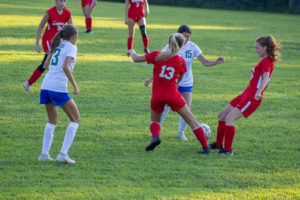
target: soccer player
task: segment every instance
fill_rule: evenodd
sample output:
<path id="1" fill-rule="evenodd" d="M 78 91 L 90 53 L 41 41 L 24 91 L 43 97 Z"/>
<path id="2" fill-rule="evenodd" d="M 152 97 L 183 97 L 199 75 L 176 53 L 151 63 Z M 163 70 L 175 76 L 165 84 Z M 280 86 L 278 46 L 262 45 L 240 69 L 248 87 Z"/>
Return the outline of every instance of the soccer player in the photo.
<path id="1" fill-rule="evenodd" d="M 149 46 L 149 41 L 148 37 L 146 33 L 146 23 L 145 16 L 146 18 L 149 14 L 149 7 L 147 1 L 148 0 L 126 0 L 125 3 L 125 24 L 127 24 L 128 25 L 129 35 L 127 43 L 128 50 L 132 49 L 133 47 L 133 41 L 135 30 L 134 25 L 135 27 L 135 23 L 138 23 L 142 37 L 143 42 L 144 46 L 144 51 L 145 53 L 149 53 L 148 44 Z"/>
<path id="2" fill-rule="evenodd" d="M 153 73 L 153 81 L 151 105 L 151 120 L 150 129 L 153 139 L 150 144 L 146 147 L 146 151 L 154 150 L 155 147 L 161 143 L 160 134 L 160 123 L 161 115 L 164 109 L 165 105 L 169 105 L 173 111 L 175 111 L 184 118 L 184 119 L 191 127 L 196 137 L 200 142 L 203 148 L 197 152 L 208 155 L 209 151 L 205 134 L 202 128 L 194 117 L 182 96 L 178 90 L 177 85 L 181 80 L 187 69 L 186 68 L 185 60 L 181 57 L 177 55 L 178 51 L 184 46 L 185 40 L 184 36 L 178 32 L 170 36 L 168 48 L 161 51 L 156 51 L 143 55 L 137 55 L 133 49 L 128 51 L 128 55 L 130 55 L 134 62 L 142 62 L 147 61 L 148 64 L 154 64 Z"/>
<path id="3" fill-rule="evenodd" d="M 276 42 L 275 38 L 272 36 L 263 36 L 256 39 L 255 44 L 255 50 L 259 57 L 262 57 L 262 59 L 256 66 L 252 68 L 251 73 L 250 81 L 248 86 L 243 92 L 243 93 L 234 98 L 229 104 L 227 104 L 219 114 L 218 119 L 219 120 L 218 125 L 216 142 L 210 144 L 210 149 L 220 149 L 219 155 L 233 155 L 232 149 L 232 145 L 235 133 L 235 121 L 242 117 L 248 118 L 260 105 L 262 101 L 263 93 L 267 87 L 271 77 L 274 67 L 274 63 L 279 60 L 279 50 L 281 49 L 280 44 Z M 223 149 L 223 141 L 225 138 L 224 147 Z"/>
<path id="4" fill-rule="evenodd" d="M 62 27 L 67 23 L 69 24 L 73 24 L 72 20 L 71 13 L 68 9 L 65 8 L 66 2 L 66 0 L 55 0 L 55 6 L 46 11 L 46 12 L 41 21 L 38 27 L 36 35 L 36 49 L 37 53 L 40 53 L 40 47 L 39 42 L 42 30 L 47 22 L 47 26 L 44 32 L 42 39 L 42 44 L 45 54 L 44 58 L 41 63 L 35 70 L 29 79 L 23 85 L 25 91 L 29 92 L 30 88 L 31 85 L 39 79 L 42 74 L 45 70 L 43 67 L 45 60 L 46 60 L 50 50 L 51 46 L 51 42 L 52 38 L 56 35 L 57 32 L 61 31 Z"/>
<path id="5" fill-rule="evenodd" d="M 63 110 L 68 116 L 71 122 L 69 124 L 66 130 L 65 136 L 61 150 L 56 159 L 57 161 L 72 164 L 76 163 L 68 156 L 68 151 L 72 144 L 78 127 L 79 126 L 80 116 L 78 109 L 74 101 L 69 94 L 67 89 L 68 81 L 70 81 L 74 89 L 73 94 L 76 95 L 80 93 L 76 82 L 73 76 L 73 71 L 76 61 L 77 49 L 76 45 L 77 39 L 77 28 L 72 25 L 65 25 L 63 28 L 53 39 L 50 53 L 44 64 L 44 68 L 50 69 L 44 78 L 41 88 L 40 97 L 40 103 L 45 105 L 46 111 L 48 115 L 48 122 L 45 126 L 42 153 L 37 160 L 42 161 L 54 160 L 50 157 L 49 151 L 53 140 L 53 135 L 56 125 L 58 119 L 57 106 L 61 106 Z"/>
<path id="6" fill-rule="evenodd" d="M 178 85 L 178 89 L 182 95 L 186 102 L 188 107 L 191 108 L 192 102 L 193 77 L 192 70 L 192 63 L 195 57 L 206 67 L 208 67 L 223 63 L 226 59 L 224 57 L 220 57 L 215 60 L 207 60 L 202 53 L 202 52 L 198 46 L 190 40 L 191 34 L 192 32 L 189 26 L 184 24 L 179 27 L 177 32 L 183 34 L 185 38 L 185 43 L 183 47 L 179 50 L 178 55 L 184 59 L 187 67 L 187 71 L 184 75 L 181 81 Z M 184 134 L 187 124 L 181 116 L 179 119 L 179 127 L 177 137 L 183 140 L 188 140 Z M 169 111 L 170 107 L 166 106 L 162 115 L 160 124 L 161 126 L 166 117 Z M 145 86 L 148 86 L 152 81 L 152 77 L 145 81 Z M 169 48 L 166 44 L 165 49 Z"/>
<path id="7" fill-rule="evenodd" d="M 81 4 L 83 13 L 85 17 L 86 30 L 85 33 L 92 33 L 92 19 L 91 14 L 93 9 L 97 3 L 97 0 L 81 0 Z"/>

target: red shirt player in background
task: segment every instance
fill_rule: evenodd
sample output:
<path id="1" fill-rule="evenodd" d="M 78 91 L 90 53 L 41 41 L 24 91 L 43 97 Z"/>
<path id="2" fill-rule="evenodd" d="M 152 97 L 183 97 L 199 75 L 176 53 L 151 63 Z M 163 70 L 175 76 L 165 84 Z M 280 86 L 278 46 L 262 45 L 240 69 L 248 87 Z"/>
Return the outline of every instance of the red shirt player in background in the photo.
<path id="1" fill-rule="evenodd" d="M 145 16 L 146 18 L 149 14 L 149 9 L 148 5 L 147 0 L 126 0 L 125 5 L 125 24 L 127 24 L 128 25 L 129 35 L 127 43 L 128 50 L 132 49 L 133 47 L 133 39 L 135 30 L 134 25 L 135 27 L 135 23 L 138 23 L 141 33 L 144 46 L 144 51 L 145 53 L 149 53 L 148 44 L 149 46 L 149 41 L 148 37 L 146 33 L 146 26 L 145 28 L 146 23 Z"/>
<path id="2" fill-rule="evenodd" d="M 91 15 L 92 11 L 95 6 L 97 2 L 97 0 L 81 0 L 81 4 L 83 13 L 85 17 L 86 31 L 85 33 L 92 33 L 92 19 Z"/>
<path id="3" fill-rule="evenodd" d="M 185 60 L 177 55 L 178 52 L 185 43 L 185 39 L 183 35 L 179 33 L 175 33 L 170 36 L 168 50 L 156 51 L 141 56 L 137 55 L 133 49 L 129 50 L 128 53 L 132 58 L 134 62 L 142 62 L 146 61 L 150 64 L 154 64 L 153 73 L 153 80 L 151 104 L 151 120 L 150 129 L 153 139 L 150 144 L 146 147 L 146 151 L 154 150 L 155 147 L 161 143 L 160 134 L 160 119 L 165 106 L 166 105 L 170 106 L 173 111 L 175 111 L 184 118 L 184 119 L 190 126 L 192 128 L 195 135 L 203 147 L 203 149 L 197 152 L 208 155 L 209 151 L 205 134 L 201 127 L 194 117 L 178 89 L 178 84 L 182 78 L 187 69 L 186 68 Z"/>
<path id="4" fill-rule="evenodd" d="M 31 85 L 39 79 L 39 78 L 45 70 L 43 66 L 51 49 L 51 41 L 54 36 L 60 31 L 61 31 L 63 26 L 67 23 L 69 24 L 73 24 L 72 20 L 71 13 L 68 9 L 65 8 L 66 2 L 66 0 L 55 0 L 55 6 L 46 11 L 46 12 L 41 21 L 38 27 L 36 35 L 36 50 L 39 54 L 40 52 L 40 47 L 39 42 L 42 30 L 47 22 L 47 26 L 43 35 L 42 40 L 42 44 L 45 54 L 44 59 L 43 59 L 41 64 L 37 67 L 29 79 L 23 85 L 24 89 L 28 92 L 30 88 Z"/>
<path id="5" fill-rule="evenodd" d="M 248 86 L 243 93 L 239 95 L 223 108 L 223 110 L 219 114 L 218 121 L 217 137 L 216 142 L 209 144 L 211 149 L 220 149 L 219 155 L 233 155 L 232 148 L 232 144 L 235 132 L 235 127 L 234 125 L 236 120 L 242 117 L 248 118 L 260 105 L 262 101 L 262 97 L 263 93 L 267 86 L 270 80 L 274 67 L 274 62 L 278 61 L 280 55 L 278 51 L 281 49 L 280 44 L 276 42 L 275 38 L 272 36 L 266 36 L 264 37 L 260 37 L 256 39 L 255 46 L 255 50 L 259 57 L 262 57 L 262 59 L 251 71 L 251 75 L 250 82 Z M 225 137 L 225 141 L 224 148 L 222 146 Z"/>

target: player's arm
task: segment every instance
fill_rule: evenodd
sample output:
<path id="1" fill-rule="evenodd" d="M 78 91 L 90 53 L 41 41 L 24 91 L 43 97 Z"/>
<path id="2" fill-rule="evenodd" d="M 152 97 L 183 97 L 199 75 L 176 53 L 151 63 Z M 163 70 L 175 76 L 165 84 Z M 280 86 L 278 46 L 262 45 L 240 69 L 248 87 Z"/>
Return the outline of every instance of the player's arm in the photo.
<path id="1" fill-rule="evenodd" d="M 177 85 L 177 87 L 179 83 L 182 79 L 184 74 L 179 74 L 178 76 Z"/>
<path id="2" fill-rule="evenodd" d="M 67 24 L 73 24 L 72 17 L 71 15 L 69 19 L 67 22 Z"/>
<path id="3" fill-rule="evenodd" d="M 64 71 L 68 79 L 72 85 L 74 90 L 73 93 L 75 95 L 79 93 L 79 90 L 76 82 L 73 76 L 73 74 L 71 70 L 71 63 L 73 59 L 72 57 L 68 56 L 67 56 L 65 60 L 65 62 L 63 68 Z"/>
<path id="4" fill-rule="evenodd" d="M 128 12 L 130 4 L 129 5 L 129 0 L 126 0 L 125 3 L 125 24 L 128 24 Z"/>
<path id="5" fill-rule="evenodd" d="M 135 49 L 130 49 L 127 54 L 127 55 L 131 57 L 134 62 L 142 62 L 146 61 L 146 59 L 145 55 L 137 55 L 135 51 L 133 50 Z"/>
<path id="6" fill-rule="evenodd" d="M 43 69 L 49 70 L 50 62 L 52 55 L 51 53 L 48 53 L 48 56 L 45 62 L 44 61 Z"/>
<path id="7" fill-rule="evenodd" d="M 261 83 L 254 97 L 256 100 L 260 100 L 262 98 L 261 94 L 264 89 L 268 84 L 270 79 L 269 78 L 269 74 L 271 73 L 267 72 L 264 72 L 263 74 Z"/>
<path id="8" fill-rule="evenodd" d="M 49 19 L 49 17 L 48 13 L 45 13 L 45 14 L 42 19 L 38 27 L 36 35 L 36 50 L 39 54 L 40 53 L 40 49 L 39 42 L 42 30 L 43 30 L 43 28 Z"/>
<path id="9" fill-rule="evenodd" d="M 147 17 L 148 16 L 150 11 L 149 10 L 149 6 L 147 0 L 144 0 L 144 5 L 145 17 Z"/>
<path id="10" fill-rule="evenodd" d="M 213 66 L 217 64 L 221 64 L 221 63 L 225 62 L 225 58 L 221 56 L 222 57 L 220 57 L 215 60 L 207 60 L 202 54 L 197 57 L 197 58 L 203 65 L 207 67 L 209 66 Z"/>

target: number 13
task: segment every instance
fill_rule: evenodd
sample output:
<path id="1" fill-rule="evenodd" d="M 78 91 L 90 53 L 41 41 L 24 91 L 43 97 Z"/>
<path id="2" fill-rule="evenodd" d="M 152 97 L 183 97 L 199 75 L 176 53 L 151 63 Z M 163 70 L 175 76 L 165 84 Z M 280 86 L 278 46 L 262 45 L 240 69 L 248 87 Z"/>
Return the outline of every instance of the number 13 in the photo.
<path id="1" fill-rule="evenodd" d="M 170 67 L 162 66 L 162 70 L 159 76 L 162 78 L 164 78 L 168 80 L 172 79 L 174 75 L 175 69 L 172 67 Z"/>

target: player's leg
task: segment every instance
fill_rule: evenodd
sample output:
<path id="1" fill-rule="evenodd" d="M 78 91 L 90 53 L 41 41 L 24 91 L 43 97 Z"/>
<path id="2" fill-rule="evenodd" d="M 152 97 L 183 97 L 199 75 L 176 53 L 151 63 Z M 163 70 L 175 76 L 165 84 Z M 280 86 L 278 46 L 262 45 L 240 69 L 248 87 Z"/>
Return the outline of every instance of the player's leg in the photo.
<path id="1" fill-rule="evenodd" d="M 153 139 L 150 143 L 146 148 L 145 150 L 148 151 L 152 151 L 157 146 L 161 143 L 160 134 L 160 124 L 159 124 L 161 116 L 161 113 L 158 113 L 152 110 L 151 111 L 151 116 L 150 129 Z"/>
<path id="2" fill-rule="evenodd" d="M 163 123 L 167 116 L 170 109 L 170 107 L 166 105 L 164 108 L 164 110 L 161 116 L 160 123 L 161 127 Z"/>
<path id="3" fill-rule="evenodd" d="M 188 140 L 184 134 L 184 132 L 187 126 L 187 124 L 183 118 L 181 117 L 179 117 L 179 127 L 177 137 L 181 139 L 186 141 Z M 182 93 L 181 93 L 186 102 L 186 103 L 190 110 L 192 103 L 192 92 L 184 92 Z"/>
<path id="4" fill-rule="evenodd" d="M 92 31 L 92 19 L 91 14 L 94 7 L 93 2 L 95 1 L 91 2 L 93 3 L 87 4 L 83 7 L 83 12 L 85 17 L 86 31 L 85 33 L 91 33 Z"/>
<path id="5" fill-rule="evenodd" d="M 68 152 L 72 144 L 74 139 L 79 125 L 80 119 L 80 115 L 77 106 L 73 100 L 74 99 L 72 99 L 68 101 L 68 102 L 61 106 L 64 111 L 68 116 L 71 121 L 68 126 L 66 130 L 65 136 L 61 150 L 57 158 L 57 160 L 61 162 L 65 162 L 71 164 L 75 163 L 75 161 L 70 158 L 68 154 Z"/>
<path id="6" fill-rule="evenodd" d="M 28 92 L 30 90 L 30 86 L 40 78 L 42 74 L 45 70 L 43 67 L 44 64 L 46 60 L 49 53 L 50 52 L 46 52 L 43 59 L 41 63 L 35 70 L 32 74 L 30 78 L 23 84 L 24 89 Z"/>
<path id="7" fill-rule="evenodd" d="M 132 49 L 133 47 L 133 40 L 135 31 L 134 27 L 135 25 L 135 21 L 133 19 L 129 18 L 128 19 L 128 28 L 129 34 L 127 44 L 128 50 Z"/>
<path id="8" fill-rule="evenodd" d="M 148 37 L 146 33 L 146 22 L 145 17 L 142 17 L 138 22 L 138 23 L 142 37 L 143 42 L 144 46 L 144 52 L 147 53 L 145 54 L 150 53 L 149 49 L 148 45 L 149 47 L 149 41 Z"/>

